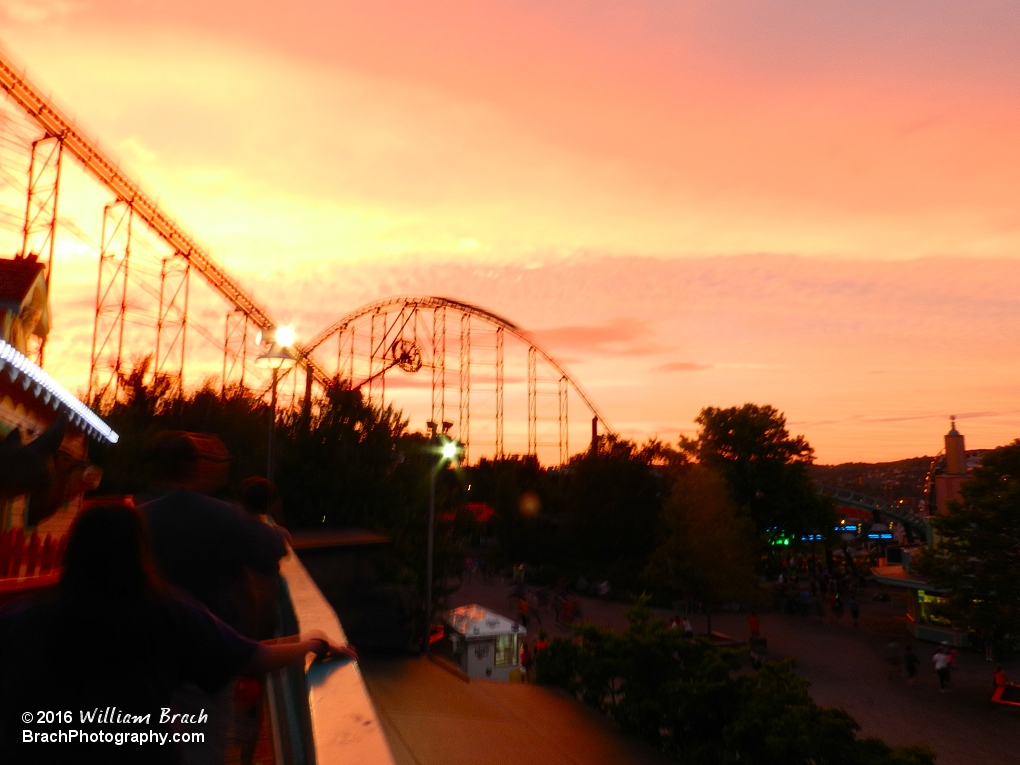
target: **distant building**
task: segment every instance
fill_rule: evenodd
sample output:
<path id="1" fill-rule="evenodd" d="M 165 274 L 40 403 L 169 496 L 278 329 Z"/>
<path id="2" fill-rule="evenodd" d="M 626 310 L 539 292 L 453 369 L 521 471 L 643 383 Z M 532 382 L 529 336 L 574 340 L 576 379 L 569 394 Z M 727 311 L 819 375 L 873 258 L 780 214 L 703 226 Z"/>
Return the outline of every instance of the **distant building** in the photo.
<path id="1" fill-rule="evenodd" d="M 933 642 L 947 641 L 958 648 L 966 645 L 966 633 L 934 615 L 931 607 L 943 598 L 943 593 L 933 590 L 923 578 L 912 570 L 911 563 L 912 555 L 919 545 L 888 549 L 885 564 L 872 568 L 872 573 L 880 584 L 907 590 L 907 616 L 915 638 Z M 979 462 L 985 451 L 966 452 L 964 436 L 956 430 L 955 417 L 951 417 L 951 430 L 944 437 L 945 451 L 933 461 L 927 480 L 926 493 L 927 512 L 931 515 L 946 513 L 948 501 L 961 499 L 960 491 L 972 468 Z"/>
<path id="2" fill-rule="evenodd" d="M 978 464 L 987 450 L 973 450 L 967 453 L 964 436 L 958 432 L 955 426 L 955 417 L 951 417 L 951 430 L 944 436 L 945 449 L 932 463 L 926 483 L 926 508 L 929 515 L 945 514 L 949 500 L 960 500 L 960 489 L 967 478 L 971 469 Z"/>
<path id="3" fill-rule="evenodd" d="M 44 265 L 32 256 L 10 259 L 0 259 L 0 338 L 22 354 L 28 354 L 29 338 L 35 335 L 40 341 L 45 340 L 50 328 L 50 317 Z"/>
<path id="4" fill-rule="evenodd" d="M 98 485 L 102 473 L 87 460 L 89 439 L 116 443 L 118 436 L 99 417 L 11 344 L 0 338 L 0 489 L 0 602 L 27 590 L 52 584 L 56 579 L 69 527 L 83 504 L 82 494 Z M 13 326 L 26 330 L 30 324 L 18 322 L 25 315 L 12 310 L 3 314 L 5 332 Z M 31 261 L 20 260 L 18 266 L 4 272 L 9 277 L 13 269 L 26 278 L 29 294 L 38 283 L 28 278 L 34 269 L 22 267 Z M 23 450 L 52 427 L 52 441 L 41 441 L 46 450 L 36 454 Z M 61 416 L 67 421 L 62 430 L 57 420 Z"/>

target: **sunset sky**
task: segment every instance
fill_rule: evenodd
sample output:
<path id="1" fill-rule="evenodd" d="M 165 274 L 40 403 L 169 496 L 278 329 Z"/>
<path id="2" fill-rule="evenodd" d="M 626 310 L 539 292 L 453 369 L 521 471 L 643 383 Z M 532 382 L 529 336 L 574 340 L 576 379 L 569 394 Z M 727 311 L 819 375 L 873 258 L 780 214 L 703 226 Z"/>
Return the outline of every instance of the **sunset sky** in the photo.
<path id="1" fill-rule="evenodd" d="M 790 1 L 566 0 L 317 2 L 270 0 L 0 0 L 0 43 L 265 305 L 307 337 L 359 305 L 395 294 L 438 294 L 478 303 L 530 330 L 546 350 L 569 365 L 622 436 L 676 441 L 704 405 L 773 404 L 812 443 L 821 462 L 888 460 L 935 453 L 954 413 L 971 449 L 994 447 L 1020 436 L 1020 3 L 923 0 Z M 72 347 L 90 334 L 96 258 L 69 243 L 55 272 L 55 373 L 74 388 L 87 373 Z M 62 214 L 98 218 L 86 178 L 62 201 Z"/>

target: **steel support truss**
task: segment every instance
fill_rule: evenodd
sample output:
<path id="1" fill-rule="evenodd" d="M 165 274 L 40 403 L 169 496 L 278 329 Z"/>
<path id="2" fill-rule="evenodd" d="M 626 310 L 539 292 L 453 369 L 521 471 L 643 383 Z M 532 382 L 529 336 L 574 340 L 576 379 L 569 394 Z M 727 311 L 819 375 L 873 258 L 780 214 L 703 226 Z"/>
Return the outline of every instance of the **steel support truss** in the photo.
<path id="1" fill-rule="evenodd" d="M 114 195 L 119 203 L 131 206 L 134 215 L 167 244 L 171 250 L 188 260 L 206 282 L 230 304 L 248 316 L 254 325 L 266 331 L 277 324 L 263 307 L 221 268 L 212 259 L 137 183 L 123 173 L 116 161 L 96 142 L 82 132 L 61 107 L 48 98 L 36 84 L 29 80 L 24 71 L 0 48 L 0 89 L 38 123 L 48 137 L 38 142 L 41 162 L 47 141 L 57 141 L 59 145 L 54 168 L 59 172 L 59 157 L 65 150 Z M 30 188 L 27 219 L 37 220 L 39 225 L 26 223 L 26 231 L 45 231 L 46 223 L 50 218 L 50 238 L 52 242 L 53 222 L 56 218 L 56 191 L 52 195 L 52 206 L 40 204 L 33 208 L 32 197 L 42 200 L 50 198 L 45 190 L 51 185 L 42 169 L 29 173 L 37 179 L 35 195 Z M 317 381 L 324 383 L 329 380 L 307 355 L 311 350 L 296 346 L 295 352 L 313 366 Z M 33 163 L 37 148 L 33 145 Z M 51 209 L 52 215 L 42 211 Z"/>
<path id="2" fill-rule="evenodd" d="M 433 314 L 432 341 L 432 390 L 431 421 L 435 422 L 441 428 L 440 432 L 445 432 L 445 370 L 446 346 L 446 311 L 445 306 L 435 307 Z"/>
<path id="3" fill-rule="evenodd" d="M 568 403 L 569 383 L 566 376 L 561 376 L 559 380 L 558 390 L 559 416 L 559 461 L 561 465 L 565 464 L 569 458 L 569 430 Z"/>
<path id="4" fill-rule="evenodd" d="M 355 372 L 354 368 L 355 358 L 354 350 L 355 346 L 355 328 L 352 324 L 349 329 L 341 330 L 338 334 L 338 353 L 337 376 L 342 381 L 347 381 L 352 387 L 354 384 L 354 376 Z"/>
<path id="5" fill-rule="evenodd" d="M 227 313 L 225 317 L 224 352 L 222 377 L 221 382 L 221 398 L 226 398 L 227 389 L 236 372 L 238 376 L 238 383 L 243 389 L 247 356 L 248 316 L 236 309 Z"/>
<path id="6" fill-rule="evenodd" d="M 459 439 L 463 447 L 463 463 L 469 463 L 470 425 L 470 400 L 471 342 L 471 315 L 462 313 L 460 325 L 459 415 L 458 419 Z"/>
<path id="7" fill-rule="evenodd" d="M 183 257 L 163 258 L 161 266 L 159 302 L 157 318 L 157 332 L 154 363 L 154 376 L 170 375 L 176 377 L 176 385 L 183 385 L 186 343 L 187 317 L 191 263 Z"/>
<path id="8" fill-rule="evenodd" d="M 27 187 L 26 204 L 21 253 L 22 257 L 36 256 L 45 268 L 45 284 L 49 295 L 55 248 L 63 141 L 59 136 L 49 135 L 32 142 Z M 39 344 L 36 354 L 37 362 L 42 367 L 45 341 Z"/>
<path id="9" fill-rule="evenodd" d="M 527 417 L 528 447 L 528 454 L 533 456 L 537 455 L 537 369 L 536 350 L 533 346 L 529 346 L 527 360 L 527 404 L 528 408 Z"/>
<path id="10" fill-rule="evenodd" d="M 495 425 L 495 455 L 498 460 L 504 457 L 504 347 L 503 327 L 497 327 L 495 334 L 495 390 L 496 402 Z"/>
<path id="11" fill-rule="evenodd" d="M 131 247 L 133 208 L 122 202 L 115 202 L 104 206 L 101 234 L 101 243 L 92 346 L 90 359 L 89 400 L 101 399 L 112 393 L 113 401 L 118 397 L 122 372 L 122 353 Z"/>
<path id="12" fill-rule="evenodd" d="M 386 362 L 384 350 L 387 332 L 386 323 L 386 315 L 381 312 L 376 312 L 371 315 L 370 330 L 370 346 L 368 395 L 370 400 L 376 401 L 376 390 L 379 396 L 378 403 L 380 407 L 384 406 L 385 396 L 385 368 Z"/>

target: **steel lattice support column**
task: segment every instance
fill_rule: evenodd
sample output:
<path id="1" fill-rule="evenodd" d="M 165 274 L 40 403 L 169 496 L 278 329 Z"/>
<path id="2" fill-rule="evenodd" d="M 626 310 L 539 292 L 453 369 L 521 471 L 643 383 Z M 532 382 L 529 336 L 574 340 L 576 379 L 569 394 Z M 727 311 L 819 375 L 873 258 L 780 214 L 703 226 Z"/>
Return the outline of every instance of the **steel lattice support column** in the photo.
<path id="1" fill-rule="evenodd" d="M 460 376 L 459 439 L 463 447 L 463 461 L 466 465 L 469 461 L 470 425 L 470 396 L 471 336 L 471 319 L 470 314 L 461 314 L 460 339 Z"/>
<path id="2" fill-rule="evenodd" d="M 503 430 L 504 418 L 503 404 L 504 400 L 504 347 L 503 326 L 496 327 L 495 339 L 496 415 L 495 455 L 497 459 L 504 457 L 504 434 Z"/>
<path id="3" fill-rule="evenodd" d="M 190 262 L 183 257 L 163 258 L 161 269 L 159 304 L 157 318 L 157 332 L 154 365 L 154 375 L 176 374 L 178 385 L 183 385 L 186 344 L 187 316 L 189 293 Z M 169 370 L 174 367 L 173 373 Z"/>
<path id="4" fill-rule="evenodd" d="M 374 401 L 376 387 L 378 384 L 380 391 L 379 406 L 383 405 L 385 398 L 385 375 L 381 374 L 376 378 L 377 372 L 381 372 L 386 362 L 384 347 L 386 331 L 385 314 L 378 312 L 372 314 L 370 327 L 369 384 L 369 398 Z"/>
<path id="5" fill-rule="evenodd" d="M 445 368 L 446 346 L 446 308 L 441 306 L 434 309 L 433 313 L 432 344 L 432 397 L 431 420 L 440 427 L 440 432 L 443 432 L 445 417 Z"/>
<path id="6" fill-rule="evenodd" d="M 559 459 L 560 465 L 566 464 L 569 455 L 568 432 L 569 421 L 568 418 L 568 393 L 569 393 L 567 377 L 565 375 L 560 377 L 558 389 L 559 409 Z"/>
<path id="7" fill-rule="evenodd" d="M 89 398 L 107 396 L 112 384 L 114 400 L 118 394 L 121 370 L 125 312 L 127 308 L 127 293 L 133 212 L 131 206 L 120 201 L 104 206 L 93 338 L 90 363 Z"/>
<path id="8" fill-rule="evenodd" d="M 528 401 L 528 455 L 537 455 L 537 367 L 536 350 L 533 345 L 528 347 L 528 355 L 527 385 Z"/>
<path id="9" fill-rule="evenodd" d="M 352 386 L 354 383 L 354 359 L 355 337 L 355 327 L 351 325 L 349 331 L 342 329 L 338 334 L 338 354 L 337 375 L 340 380 L 347 380 Z"/>
<path id="10" fill-rule="evenodd" d="M 236 309 L 227 313 L 225 317 L 224 355 L 221 388 L 221 398 L 226 396 L 227 386 L 236 369 L 239 369 L 239 384 L 243 387 L 245 374 L 248 327 L 248 316 Z"/>
<path id="11" fill-rule="evenodd" d="M 26 209 L 21 253 L 22 257 L 36 255 L 45 265 L 45 283 L 49 294 L 55 247 L 63 140 L 56 136 L 48 135 L 32 143 L 27 190 Z M 44 342 L 38 348 L 37 359 L 40 366 L 43 362 Z"/>
<path id="12" fill-rule="evenodd" d="M 46 283 L 49 287 L 54 247 L 63 141 L 57 136 L 47 136 L 33 142 L 30 160 L 25 219 L 23 229 L 22 257 L 35 253 L 47 265 Z"/>

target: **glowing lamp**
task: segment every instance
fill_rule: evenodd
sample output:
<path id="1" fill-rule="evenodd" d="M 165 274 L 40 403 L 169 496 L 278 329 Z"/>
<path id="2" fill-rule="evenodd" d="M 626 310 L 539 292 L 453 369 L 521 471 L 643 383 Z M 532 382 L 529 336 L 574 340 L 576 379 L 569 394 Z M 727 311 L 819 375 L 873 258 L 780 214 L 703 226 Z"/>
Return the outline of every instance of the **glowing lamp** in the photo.
<path id="1" fill-rule="evenodd" d="M 274 343 L 269 350 L 259 356 L 254 360 L 257 366 L 274 370 L 288 369 L 294 366 L 297 360 L 291 353 L 287 347 Z"/>
<path id="2" fill-rule="evenodd" d="M 284 348 L 290 347 L 295 342 L 295 332 L 292 327 L 285 325 L 277 328 L 275 334 L 275 340 L 277 344 Z"/>

